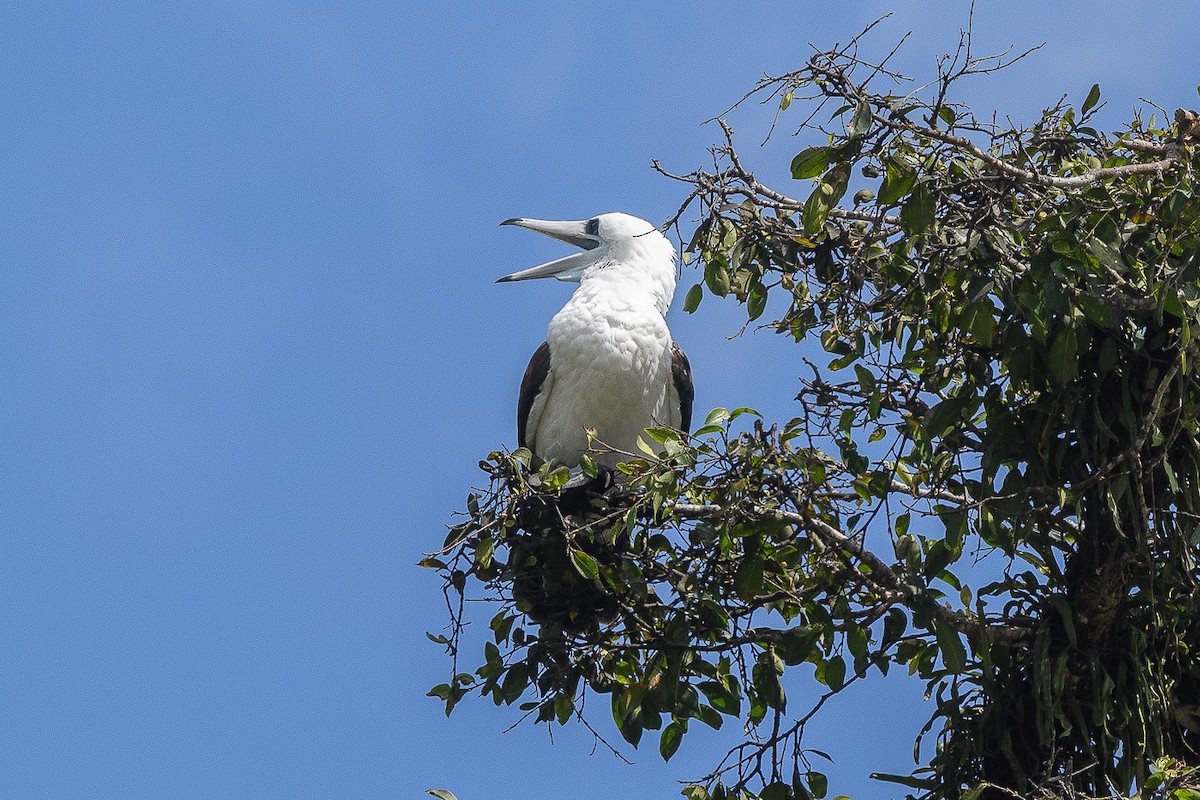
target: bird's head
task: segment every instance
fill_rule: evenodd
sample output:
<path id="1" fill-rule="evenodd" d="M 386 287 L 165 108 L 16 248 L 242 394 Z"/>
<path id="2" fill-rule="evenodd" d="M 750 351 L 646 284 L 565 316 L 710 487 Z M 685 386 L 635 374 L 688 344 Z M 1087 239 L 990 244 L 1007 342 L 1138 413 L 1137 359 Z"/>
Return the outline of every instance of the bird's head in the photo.
<path id="1" fill-rule="evenodd" d="M 644 262 L 647 270 L 670 268 L 673 287 L 675 251 L 670 242 L 648 221 L 623 213 L 613 212 L 578 221 L 555 221 L 521 218 L 508 219 L 500 224 L 518 226 L 541 233 L 582 248 L 581 252 L 501 277 L 498 283 L 548 277 L 567 282 L 580 282 L 586 276 L 613 264 Z"/>

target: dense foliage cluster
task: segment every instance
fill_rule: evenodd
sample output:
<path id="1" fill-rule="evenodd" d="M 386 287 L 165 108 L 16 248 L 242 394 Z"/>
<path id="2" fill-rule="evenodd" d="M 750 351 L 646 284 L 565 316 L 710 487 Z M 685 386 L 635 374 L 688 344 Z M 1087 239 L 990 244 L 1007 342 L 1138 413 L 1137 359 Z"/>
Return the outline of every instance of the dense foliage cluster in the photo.
<path id="1" fill-rule="evenodd" d="M 619 481 L 564 491 L 565 469 L 531 465 L 528 452 L 495 453 L 483 465 L 491 481 L 427 565 L 444 572 L 454 624 L 439 640 L 454 653 L 453 678 L 433 691 L 451 708 L 471 691 L 526 710 L 541 721 L 567 723 L 603 696 L 622 736 L 634 745 L 654 730 L 662 756 L 669 759 L 692 724 L 744 724 L 745 738 L 712 773 L 684 790 L 689 797 L 823 798 L 828 788 L 803 731 L 827 697 L 897 666 L 928 682 L 932 704 L 925 763 L 911 776 L 886 776 L 926 798 L 1125 795 L 1200 800 L 1200 452 L 1200 127 L 1193 112 L 1137 118 L 1116 133 L 1092 127 L 1101 92 L 1095 87 L 1077 108 L 1061 103 L 1028 128 L 985 122 L 951 100 L 957 79 L 1001 67 L 1002 58 L 974 58 L 967 37 L 928 87 L 902 95 L 903 78 L 858 57 L 857 43 L 815 57 L 798 72 L 764 80 L 755 92 L 779 104 L 782 121 L 805 109 L 791 176 L 809 191 L 801 200 L 764 185 L 743 165 L 727 125 L 715 170 L 684 175 L 699 222 L 689 246 L 704 272 L 684 303 L 694 312 L 705 294 L 736 297 L 759 320 L 770 296 L 788 299 L 772 328 L 797 342 L 818 341 L 830 359 L 804 368 L 797 418 L 768 425 L 747 410 L 715 411 L 692 436 L 651 428 L 646 453 L 625 465 Z M 497 602 L 481 665 L 463 670 L 462 599 L 471 594 Z M 780 677 L 802 662 L 814 665 L 817 690 L 800 711 Z M 970 562 L 989 553 L 1004 564 L 980 584 Z"/>

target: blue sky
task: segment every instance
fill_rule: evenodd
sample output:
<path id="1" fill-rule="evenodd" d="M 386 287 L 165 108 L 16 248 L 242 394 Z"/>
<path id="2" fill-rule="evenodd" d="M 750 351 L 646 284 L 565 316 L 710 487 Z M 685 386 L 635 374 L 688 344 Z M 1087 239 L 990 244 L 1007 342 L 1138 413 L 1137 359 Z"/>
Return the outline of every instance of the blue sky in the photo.
<path id="1" fill-rule="evenodd" d="M 495 286 L 495 277 L 561 254 L 554 242 L 496 224 L 514 215 L 575 219 L 619 209 L 660 222 L 676 210 L 684 191 L 649 168 L 652 158 L 681 173 L 702 165 L 719 130 L 699 123 L 727 107 L 763 73 L 783 71 L 895 8 L 873 40 L 881 50 L 914 30 L 897 63 L 918 76 L 956 40 L 966 2 L 555 4 L 425 4 L 415 9 L 382 2 L 11 3 L 0 26 L 0 376 L 0 798 L 399 798 L 446 786 L 461 798 L 677 796 L 677 781 L 704 773 L 729 739 L 701 734 L 664 767 L 651 746 L 623 765 L 579 730 L 515 729 L 516 712 L 469 701 L 449 720 L 425 693 L 449 667 L 424 634 L 446 621 L 437 580 L 414 563 L 439 544 L 488 450 L 514 443 L 514 394 L 526 360 L 571 288 L 554 282 Z M 1168 107 L 1197 106 L 1194 3 L 1074 2 L 978 1 L 976 32 L 981 50 L 1048 44 L 1011 72 L 968 84 L 966 100 L 1026 121 L 1064 93 L 1078 101 L 1099 81 L 1114 125 L 1143 96 Z M 753 405 L 775 419 L 794 417 L 796 351 L 762 333 L 731 341 L 741 311 L 707 298 L 695 316 L 669 315 L 697 375 L 697 407 Z M 913 734 L 928 715 L 916 686 L 892 679 L 838 703 L 811 731 L 811 743 L 835 754 L 832 791 L 867 799 L 895 794 L 865 780 L 870 769 L 907 770 Z M 753 106 L 732 114 L 749 166 L 785 187 L 789 155 L 806 144 L 782 135 L 759 149 L 769 114 Z"/>

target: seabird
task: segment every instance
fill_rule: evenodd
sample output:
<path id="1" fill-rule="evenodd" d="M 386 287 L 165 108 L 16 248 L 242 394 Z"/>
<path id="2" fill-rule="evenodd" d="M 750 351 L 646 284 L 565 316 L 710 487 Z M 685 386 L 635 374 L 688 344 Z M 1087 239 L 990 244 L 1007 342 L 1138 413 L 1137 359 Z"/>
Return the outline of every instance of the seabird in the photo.
<path id="1" fill-rule="evenodd" d="M 574 467 L 588 448 L 587 428 L 595 429 L 598 442 L 615 451 L 638 453 L 637 440 L 650 426 L 668 426 L 687 433 L 692 412 L 693 390 L 690 366 L 681 348 L 673 342 L 664 317 L 676 287 L 675 249 L 650 222 L 622 213 L 607 213 L 580 221 L 552 221 L 513 217 L 500 224 L 526 228 L 582 248 L 582 252 L 504 276 L 498 283 L 548 277 L 580 284 L 566 304 L 550 321 L 546 339 L 530 360 L 521 385 L 517 414 L 518 444 L 544 460 Z M 600 454 L 597 462 L 610 467 L 629 458 L 618 452 Z"/>

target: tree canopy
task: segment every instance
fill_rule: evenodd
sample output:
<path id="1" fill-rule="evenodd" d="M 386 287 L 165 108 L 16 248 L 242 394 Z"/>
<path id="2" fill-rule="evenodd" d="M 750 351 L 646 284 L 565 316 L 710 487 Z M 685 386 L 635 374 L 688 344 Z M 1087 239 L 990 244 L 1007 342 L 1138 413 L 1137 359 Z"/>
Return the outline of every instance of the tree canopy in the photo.
<path id="1" fill-rule="evenodd" d="M 443 573 L 453 623 L 434 637 L 453 655 L 452 678 L 432 691 L 450 710 L 472 692 L 517 707 L 548 724 L 587 723 L 585 699 L 604 696 L 621 736 L 636 747 L 650 731 L 664 760 L 673 756 L 691 725 L 743 724 L 746 735 L 713 770 L 683 790 L 689 798 L 821 799 L 829 789 L 805 726 L 831 696 L 895 667 L 926 681 L 931 699 L 924 760 L 910 776 L 881 776 L 921 799 L 1139 796 L 1200 800 L 1200 182 L 1200 125 L 1194 112 L 1142 111 L 1118 131 L 1098 129 L 1099 86 L 1076 105 L 1063 101 L 1026 126 L 979 117 L 955 99 L 956 82 L 1020 58 L 975 55 L 968 34 L 921 87 L 860 52 L 860 40 L 814 55 L 800 70 L 762 80 L 747 97 L 778 104 L 777 122 L 798 132 L 788 192 L 764 184 L 744 165 L 724 120 L 713 169 L 675 176 L 689 192 L 673 222 L 697 220 L 686 251 L 703 276 L 686 294 L 685 310 L 696 313 L 705 294 L 737 298 L 751 320 L 797 342 L 818 341 L 828 359 L 795 361 L 802 384 L 795 419 L 765 421 L 748 409 L 716 410 L 690 435 L 650 428 L 646 452 L 631 455 L 615 488 L 564 492 L 565 468 L 534 464 L 528 451 L 495 452 L 481 465 L 491 484 L 468 497 L 466 516 L 424 564 Z M 467 596 L 496 604 L 484 642 L 463 634 Z M 788 698 L 780 677 L 802 663 L 813 665 L 814 693 Z M 985 555 L 1002 565 L 982 578 L 973 563 Z M 783 312 L 764 320 L 769 297 Z"/>

